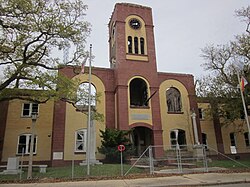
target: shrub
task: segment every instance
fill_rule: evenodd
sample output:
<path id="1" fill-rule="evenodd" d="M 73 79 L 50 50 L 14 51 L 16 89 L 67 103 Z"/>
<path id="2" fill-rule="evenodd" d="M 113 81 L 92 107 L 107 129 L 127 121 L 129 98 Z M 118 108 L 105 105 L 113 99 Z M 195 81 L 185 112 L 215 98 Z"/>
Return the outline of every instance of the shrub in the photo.
<path id="1" fill-rule="evenodd" d="M 130 140 L 129 137 L 131 133 L 131 131 L 125 131 L 114 129 L 105 129 L 105 131 L 100 130 L 101 134 L 102 141 L 100 142 L 102 143 L 101 147 L 98 148 L 98 151 L 106 156 L 106 158 L 105 160 L 110 163 L 120 162 L 120 150 L 119 152 L 118 147 L 119 145 L 123 145 L 125 146 L 125 150 L 123 153 L 123 158 L 127 157 L 129 155 L 133 154 L 134 150 L 132 149 L 132 145 Z"/>

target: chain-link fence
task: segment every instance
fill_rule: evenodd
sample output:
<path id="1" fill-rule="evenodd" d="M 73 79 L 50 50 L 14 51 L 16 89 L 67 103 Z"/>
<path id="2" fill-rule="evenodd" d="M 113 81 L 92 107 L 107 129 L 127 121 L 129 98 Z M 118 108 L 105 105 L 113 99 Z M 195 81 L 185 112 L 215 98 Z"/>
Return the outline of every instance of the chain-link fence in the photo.
<path id="1" fill-rule="evenodd" d="M 105 160 L 100 160 L 100 164 L 90 164 L 90 174 L 87 176 L 87 166 L 83 164 L 81 166 L 82 160 L 76 159 L 77 154 L 73 159 L 68 161 L 66 167 L 47 167 L 45 172 L 41 172 L 41 168 L 34 166 L 32 176 L 36 180 L 68 180 L 92 177 L 111 177 L 148 174 L 163 174 L 204 172 L 230 169 L 245 168 L 249 168 L 250 164 L 249 157 L 247 160 L 239 159 L 238 155 L 225 155 L 210 147 L 202 145 L 189 145 L 163 146 L 157 146 L 141 147 L 127 148 L 121 153 L 116 146 L 117 153 Z M 27 180 L 27 167 L 20 162 L 20 168 L 21 172 L 15 175 L 0 175 L 0 181 L 7 180 Z M 0 167 L 0 172 L 7 168 Z"/>
<path id="2" fill-rule="evenodd" d="M 207 172 L 208 170 L 207 160 L 206 153 L 206 147 L 202 145 L 179 145 L 175 146 L 150 146 L 143 152 L 139 158 L 135 160 L 131 168 L 136 167 L 146 168 L 148 167 L 150 174 L 157 173 L 180 173 L 192 171 L 198 171 Z M 163 151 L 163 156 L 157 156 L 158 153 Z M 125 175 L 129 173 L 129 169 L 125 174 Z"/>
<path id="3" fill-rule="evenodd" d="M 125 175 L 129 174 L 131 169 L 135 167 L 143 168 L 151 174 L 158 173 L 164 174 L 177 173 L 190 173 L 203 172 L 223 170 L 235 168 L 250 168 L 249 160 L 236 160 L 237 156 L 234 156 L 233 158 L 221 153 L 214 149 L 205 145 L 178 145 L 174 146 L 150 146 L 137 158 L 133 158 L 132 165 L 129 170 L 125 172 Z M 156 155 L 163 151 L 163 156 L 158 156 Z"/>

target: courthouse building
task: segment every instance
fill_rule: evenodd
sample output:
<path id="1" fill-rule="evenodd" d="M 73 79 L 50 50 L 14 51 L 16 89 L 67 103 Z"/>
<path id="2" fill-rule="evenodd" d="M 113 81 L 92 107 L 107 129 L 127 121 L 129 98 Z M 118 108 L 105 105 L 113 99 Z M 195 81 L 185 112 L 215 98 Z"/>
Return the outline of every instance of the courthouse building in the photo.
<path id="1" fill-rule="evenodd" d="M 156 145 L 162 147 L 154 151 L 155 157 L 162 157 L 167 150 L 175 146 L 177 142 L 181 146 L 202 143 L 209 145 L 215 149 L 214 153 L 219 150 L 229 155 L 233 136 L 231 134 L 235 129 L 222 131 L 220 127 L 216 126 L 214 120 L 203 118 L 202 111 L 210 105 L 206 103 L 197 103 L 193 76 L 189 74 L 158 72 L 155 47 L 154 28 L 151 8 L 139 5 L 126 3 L 117 3 L 109 21 L 109 60 L 110 68 L 92 68 L 92 85 L 99 97 L 95 105 L 97 111 L 104 115 L 104 121 L 95 121 L 92 130 L 92 145 L 94 145 L 94 157 L 99 160 L 104 158 L 96 148 L 101 146 L 100 130 L 111 128 L 122 130 L 134 129 L 133 134 L 133 142 L 138 156 L 150 145 Z M 36 122 L 34 161 L 38 163 L 46 163 L 53 166 L 65 165 L 73 160 L 83 161 L 86 157 L 87 115 L 76 110 L 71 104 L 61 101 L 52 101 L 42 104 L 36 104 L 21 100 L 12 100 L 0 103 L 0 163 L 6 163 L 8 157 L 21 156 L 24 152 L 24 160 L 28 161 L 29 147 L 31 136 L 31 113 L 37 110 L 39 117 Z M 84 84 L 88 82 L 87 66 L 84 74 L 79 74 L 79 67 L 66 67 L 59 72 L 72 79 L 79 80 Z M 248 153 L 249 142 L 244 135 L 240 136 L 240 153 Z M 173 63 L 167 60 L 163 63 Z"/>

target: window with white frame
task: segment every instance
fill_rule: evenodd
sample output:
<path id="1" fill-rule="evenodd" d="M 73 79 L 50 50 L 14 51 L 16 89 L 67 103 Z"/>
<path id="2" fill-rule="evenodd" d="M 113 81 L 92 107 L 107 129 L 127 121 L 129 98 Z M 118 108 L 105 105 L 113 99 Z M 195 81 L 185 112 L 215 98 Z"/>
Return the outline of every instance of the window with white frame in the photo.
<path id="1" fill-rule="evenodd" d="M 207 134 L 206 133 L 202 133 L 202 143 L 205 147 L 207 150 Z"/>
<path id="2" fill-rule="evenodd" d="M 204 117 L 204 109 L 200 108 L 198 108 L 199 114 L 199 119 L 202 119 L 203 121 Z"/>
<path id="3" fill-rule="evenodd" d="M 18 154 L 28 154 L 30 153 L 31 141 L 31 134 L 21 134 L 23 135 L 19 135 L 18 138 L 17 153 Z M 34 139 L 33 150 L 33 154 L 36 154 L 37 148 L 37 137 L 35 134 Z"/>
<path id="4" fill-rule="evenodd" d="M 86 152 L 86 148 L 87 134 L 87 130 L 85 129 L 81 129 L 75 132 L 75 152 Z"/>
<path id="5" fill-rule="evenodd" d="M 22 108 L 22 117 L 31 117 L 31 114 L 34 113 L 38 113 L 38 104 L 36 103 L 23 103 Z"/>
<path id="6" fill-rule="evenodd" d="M 177 141 L 178 137 L 177 139 L 178 134 L 176 137 L 176 132 L 175 131 L 171 131 L 170 134 L 170 139 L 171 147 L 174 148 L 175 148 L 177 144 Z"/>
<path id="7" fill-rule="evenodd" d="M 230 140 L 231 146 L 236 146 L 236 134 L 234 133 L 230 133 Z"/>
<path id="8" fill-rule="evenodd" d="M 173 129 L 175 130 L 171 130 L 170 133 L 170 138 L 171 148 L 176 148 L 177 145 L 180 149 L 185 149 L 186 147 L 186 138 L 185 131 L 181 129 Z"/>
<path id="9" fill-rule="evenodd" d="M 249 137 L 249 133 L 247 132 L 245 132 L 244 135 L 245 143 L 248 148 L 250 145 Z"/>

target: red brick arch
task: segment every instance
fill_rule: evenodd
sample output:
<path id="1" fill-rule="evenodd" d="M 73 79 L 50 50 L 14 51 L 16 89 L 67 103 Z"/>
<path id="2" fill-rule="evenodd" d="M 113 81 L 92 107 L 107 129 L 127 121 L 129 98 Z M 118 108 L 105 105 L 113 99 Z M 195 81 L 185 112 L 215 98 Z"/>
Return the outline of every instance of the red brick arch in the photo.
<path id="1" fill-rule="evenodd" d="M 129 124 L 130 129 L 137 127 L 145 127 L 150 129 L 153 130 L 153 126 L 149 124 L 142 122 L 138 122 L 140 123 L 134 123 L 130 125 Z"/>

